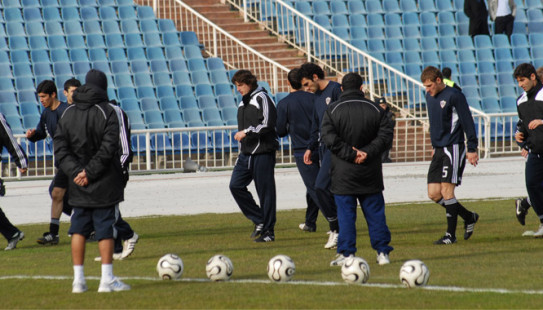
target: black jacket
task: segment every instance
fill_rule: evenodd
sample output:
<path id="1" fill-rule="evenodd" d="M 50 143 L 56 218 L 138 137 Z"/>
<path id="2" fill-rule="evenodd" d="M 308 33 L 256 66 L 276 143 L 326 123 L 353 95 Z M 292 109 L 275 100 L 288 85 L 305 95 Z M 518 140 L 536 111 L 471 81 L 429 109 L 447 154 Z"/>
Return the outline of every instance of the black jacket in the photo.
<path id="1" fill-rule="evenodd" d="M 57 130 L 54 139 L 55 154 L 58 165 L 69 177 L 69 204 L 75 207 L 88 207 L 95 208 L 112 206 L 122 201 L 124 192 L 119 150 L 119 123 L 115 110 L 108 102 L 107 93 L 99 88 L 83 85 L 76 90 L 73 96 L 74 104 L 67 108 L 57 126 Z M 85 188 L 77 185 L 72 181 L 84 168 L 86 172 L 89 183 Z"/>
<path id="2" fill-rule="evenodd" d="M 124 185 L 126 186 L 126 184 L 129 179 L 129 166 L 132 161 L 133 157 L 133 152 L 131 146 L 131 126 L 127 115 L 118 105 L 116 101 L 111 101 L 110 106 L 115 110 L 119 124 L 119 129 L 120 133 L 119 140 L 119 150 L 120 162 L 122 170 L 123 176 Z"/>
<path id="3" fill-rule="evenodd" d="M 2 113 L 0 113 L 0 152 L 2 147 L 6 147 L 12 158 L 17 166 L 18 167 L 23 169 L 28 167 L 28 160 L 25 152 L 21 146 L 17 142 L 12 133 L 11 129 Z"/>
<path id="4" fill-rule="evenodd" d="M 353 195 L 374 194 L 384 190 L 381 156 L 391 142 L 393 135 L 393 129 L 385 111 L 372 101 L 364 98 L 364 94 L 357 90 L 349 90 L 343 92 L 338 101 L 331 104 L 324 115 L 322 125 L 322 139 L 332 154 L 332 166 L 331 171 L 332 185 L 331 189 L 332 193 L 342 195 Z M 361 164 L 355 164 L 356 151 L 352 149 L 354 147 L 368 154 L 365 162 Z"/>
<path id="5" fill-rule="evenodd" d="M 464 0 L 464 11 L 465 15 L 469 17 L 469 35 L 474 36 L 480 34 L 484 34 L 489 35 L 488 24 L 488 11 L 484 0 Z"/>
<path id="6" fill-rule="evenodd" d="M 543 126 L 539 126 L 532 130 L 528 128 L 530 122 L 535 119 L 543 119 L 543 85 L 538 82 L 536 86 L 531 89 L 528 93 L 524 92 L 517 100 L 517 109 L 520 121 L 517 123 L 518 130 L 524 134 L 524 147 L 530 150 L 530 152 L 538 154 L 543 154 Z"/>
<path id="7" fill-rule="evenodd" d="M 238 131 L 246 131 L 246 137 L 241 140 L 241 152 L 245 154 L 258 154 L 274 152 L 278 149 L 278 139 L 276 129 L 277 112 L 274 103 L 263 88 L 259 87 L 243 97 L 239 106 L 237 115 L 238 125 Z"/>

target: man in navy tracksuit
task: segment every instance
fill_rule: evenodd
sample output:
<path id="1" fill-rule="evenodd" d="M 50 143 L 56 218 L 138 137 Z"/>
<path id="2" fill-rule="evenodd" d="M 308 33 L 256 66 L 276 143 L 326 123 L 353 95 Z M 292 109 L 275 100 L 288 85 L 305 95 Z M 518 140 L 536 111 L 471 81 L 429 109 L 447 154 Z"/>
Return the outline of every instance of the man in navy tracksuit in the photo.
<path id="1" fill-rule="evenodd" d="M 241 150 L 233 171 L 229 187 L 233 196 L 244 215 L 254 223 L 255 227 L 251 236 L 255 242 L 271 242 L 275 240 L 274 228 L 276 220 L 276 190 L 274 177 L 275 153 L 279 145 L 275 127 L 277 116 L 275 105 L 264 89 L 258 86 L 256 77 L 249 70 L 238 70 L 232 78 L 232 82 L 243 97 L 239 105 L 237 117 L 239 130 L 233 138 L 241 143 Z M 247 187 L 253 179 L 260 203 L 260 207 L 257 205 Z"/>
<path id="2" fill-rule="evenodd" d="M 316 231 L 316 222 L 319 208 L 317 196 L 315 190 L 315 180 L 319 171 L 318 154 L 314 153 L 312 159 L 313 163 L 307 166 L 303 161 L 303 156 L 309 143 L 312 115 L 313 117 L 315 94 L 301 90 L 300 76 L 300 68 L 295 68 L 288 73 L 288 82 L 293 91 L 277 104 L 277 123 L 276 127 L 279 137 L 283 137 L 290 135 L 292 147 L 294 151 L 294 155 L 299 172 L 306 187 L 306 197 L 307 205 L 305 222 L 299 225 L 301 230 L 312 232 Z"/>
<path id="3" fill-rule="evenodd" d="M 469 239 L 473 232 L 475 223 L 478 221 L 479 215 L 468 210 L 457 201 L 454 193 L 455 187 L 460 185 L 466 160 L 476 167 L 478 160 L 478 155 L 477 151 L 478 141 L 472 116 L 465 97 L 461 92 L 444 84 L 441 70 L 429 65 L 421 74 L 421 80 L 425 88 L 428 114 L 430 125 L 430 135 L 434 152 L 428 174 L 428 197 L 446 209 L 447 223 L 447 231 L 442 238 L 434 242 L 434 244 L 451 244 L 456 242 L 457 216 L 463 217 L 464 223 L 464 240 Z M 464 134 L 467 138 L 467 153 L 464 141 Z"/>
<path id="4" fill-rule="evenodd" d="M 58 101 L 57 88 L 53 81 L 49 80 L 43 80 L 37 87 L 36 91 L 44 109 L 41 115 L 40 120 L 35 129 L 29 129 L 26 133 L 26 137 L 29 141 L 34 142 L 45 139 L 49 135 L 52 139 L 55 134 L 58 122 L 68 106 L 67 102 Z M 59 243 L 59 232 L 60 218 L 63 208 L 63 201 L 68 185 L 68 178 L 63 171 L 59 169 L 56 174 L 51 184 L 52 189 L 51 194 L 52 199 L 51 212 L 51 218 L 49 231 L 44 233 L 42 237 L 37 239 L 37 243 L 45 245 L 55 245 Z"/>
<path id="5" fill-rule="evenodd" d="M 543 133 L 543 102 L 543 85 L 539 79 L 535 69 L 531 64 L 523 63 L 516 68 L 513 74 L 524 93 L 517 100 L 517 108 L 519 119 L 515 136 L 516 141 L 522 144 L 523 149 L 527 150 L 527 159 L 525 169 L 525 180 L 530 202 L 534 210 L 540 221 L 540 226 L 533 236 L 537 238 L 543 237 Z M 524 218 L 530 205 L 526 203 L 525 206 L 520 206 L 517 202 L 517 217 L 524 225 Z"/>
<path id="6" fill-rule="evenodd" d="M 312 163 L 312 153 L 318 151 L 320 160 L 320 169 L 315 183 L 315 187 L 321 208 L 329 208 L 329 212 L 323 212 L 331 225 L 331 229 L 328 233 L 329 239 L 325 246 L 328 250 L 336 247 L 339 234 L 339 226 L 337 223 L 337 209 L 333 195 L 330 190 L 331 184 L 331 178 L 330 174 L 331 164 L 331 156 L 329 151 L 322 141 L 320 136 L 322 119 L 324 114 L 330 103 L 338 100 L 341 93 L 341 85 L 336 82 L 324 79 L 324 71 L 318 65 L 311 63 L 306 63 L 301 66 L 301 84 L 305 91 L 315 93 L 316 97 L 315 102 L 315 108 L 312 121 L 310 142 L 304 155 L 304 163 L 308 165 Z"/>

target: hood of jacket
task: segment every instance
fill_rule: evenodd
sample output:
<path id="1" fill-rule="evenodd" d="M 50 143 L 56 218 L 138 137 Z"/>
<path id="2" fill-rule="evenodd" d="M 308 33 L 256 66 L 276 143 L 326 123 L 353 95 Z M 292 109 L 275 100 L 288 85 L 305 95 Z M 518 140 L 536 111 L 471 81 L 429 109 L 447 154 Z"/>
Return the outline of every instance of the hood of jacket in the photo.
<path id="1" fill-rule="evenodd" d="M 73 95 L 73 99 L 75 106 L 79 109 L 86 110 L 93 106 L 100 103 L 106 103 L 109 101 L 107 91 L 93 85 L 86 84 L 76 89 Z"/>

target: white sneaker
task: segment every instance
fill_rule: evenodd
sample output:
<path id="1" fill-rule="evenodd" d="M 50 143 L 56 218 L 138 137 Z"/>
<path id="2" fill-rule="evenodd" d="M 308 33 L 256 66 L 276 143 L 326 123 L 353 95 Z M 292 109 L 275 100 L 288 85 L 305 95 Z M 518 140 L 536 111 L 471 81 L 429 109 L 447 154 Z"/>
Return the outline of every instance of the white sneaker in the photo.
<path id="1" fill-rule="evenodd" d="M 344 256 L 343 254 L 339 253 L 337 253 L 335 259 L 330 262 L 330 266 L 343 266 L 344 263 L 346 259 L 354 257 L 354 255 L 352 254 L 348 256 Z"/>
<path id="2" fill-rule="evenodd" d="M 122 254 L 123 253 L 114 253 L 113 256 L 113 260 L 121 260 L 123 259 Z M 99 262 L 101 262 L 101 256 L 97 256 L 99 257 L 95 257 L 94 261 Z"/>
<path id="3" fill-rule="evenodd" d="M 88 288 L 85 282 L 73 282 L 72 287 L 72 293 L 83 293 L 87 291 L 88 289 Z"/>
<path id="4" fill-rule="evenodd" d="M 328 241 L 325 245 L 324 248 L 328 249 L 332 249 L 337 247 L 337 245 L 339 233 L 334 231 L 330 231 L 326 233 L 330 236 L 329 237 Z"/>
<path id="5" fill-rule="evenodd" d="M 22 231 L 18 231 L 13 235 L 11 239 L 8 240 L 8 244 L 6 248 L 3 250 L 7 251 L 10 250 L 15 249 L 18 242 L 24 239 L 25 235 Z"/>
<path id="6" fill-rule="evenodd" d="M 108 283 L 102 283 L 101 281 L 99 288 L 98 287 L 98 292 L 109 292 L 126 291 L 131 289 L 132 288 L 128 285 L 124 283 L 119 279 L 115 276 L 112 281 Z"/>
<path id="7" fill-rule="evenodd" d="M 121 259 L 123 259 L 127 257 L 133 253 L 136 244 L 138 241 L 139 237 L 134 231 L 133 237 L 129 239 L 124 241 L 123 246 L 123 250 L 121 254 Z"/>
<path id="8" fill-rule="evenodd" d="M 543 237 L 543 222 L 539 227 L 537 231 L 534 233 L 533 237 L 535 238 L 539 238 Z"/>
<path id="9" fill-rule="evenodd" d="M 382 252 L 377 254 L 377 262 L 379 265 L 383 265 L 390 264 L 390 262 L 389 255 Z"/>

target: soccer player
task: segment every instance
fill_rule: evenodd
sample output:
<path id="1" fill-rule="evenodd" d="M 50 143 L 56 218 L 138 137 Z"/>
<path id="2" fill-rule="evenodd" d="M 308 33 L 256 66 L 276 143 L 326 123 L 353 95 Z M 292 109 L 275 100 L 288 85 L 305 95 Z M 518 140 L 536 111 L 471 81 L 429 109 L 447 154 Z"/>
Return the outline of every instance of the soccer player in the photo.
<path id="1" fill-rule="evenodd" d="M 311 135 L 308 147 L 304 155 L 304 164 L 309 165 L 313 164 L 312 156 L 314 152 L 318 152 L 320 160 L 320 167 L 315 184 L 315 189 L 317 194 L 319 206 L 327 212 L 322 211 L 330 225 L 329 238 L 324 247 L 328 249 L 336 248 L 340 226 L 338 225 L 337 214 L 337 209 L 333 195 L 330 190 L 331 183 L 330 170 L 331 160 L 329 151 L 321 140 L 321 125 L 323 116 L 329 104 L 339 99 L 341 92 L 341 86 L 339 83 L 325 79 L 324 71 L 318 65 L 311 63 L 306 63 L 301 66 L 301 83 L 304 90 L 316 94 L 315 105 L 311 128 Z"/>
<path id="2" fill-rule="evenodd" d="M 297 167 L 304 183 L 306 187 L 306 197 L 307 205 L 305 222 L 300 225 L 300 229 L 304 231 L 312 232 L 316 231 L 316 221 L 318 214 L 319 207 L 317 203 L 318 199 L 315 190 L 315 180 L 319 170 L 318 159 L 314 157 L 312 165 L 305 165 L 303 161 L 303 156 L 309 143 L 311 123 L 314 107 L 314 94 L 307 92 L 301 90 L 301 86 L 299 74 L 301 69 L 295 68 L 290 71 L 287 76 L 287 81 L 291 89 L 291 93 L 277 103 L 277 120 L 276 129 L 279 137 L 284 137 L 290 135 L 292 146 Z"/>
<path id="3" fill-rule="evenodd" d="M 343 77 L 342 84 L 343 93 L 338 100 L 330 105 L 323 116 L 322 127 L 322 139 L 331 152 L 332 182 L 331 188 L 337 205 L 337 213 L 340 227 L 336 258 L 329 265 L 334 266 L 343 266 L 346 257 L 352 257 L 356 252 L 356 232 L 357 202 L 359 202 L 366 220 L 372 247 L 377 251 L 377 261 L 379 265 L 390 264 L 389 254 L 393 249 L 389 244 L 391 240 L 391 235 L 386 222 L 384 197 L 382 193 L 384 189 L 381 158 L 384 151 L 392 140 L 393 130 L 386 112 L 375 103 L 366 99 L 362 90 L 362 77 L 355 73 L 349 73 Z"/>
<path id="4" fill-rule="evenodd" d="M 249 70 L 238 70 L 232 78 L 232 82 L 242 96 L 242 100 L 239 105 L 237 117 L 238 121 L 238 129 L 233 138 L 241 144 L 241 151 L 234 167 L 229 186 L 231 192 L 233 196 L 244 215 L 254 223 L 255 227 L 251 236 L 255 242 L 271 242 L 275 241 L 274 227 L 276 222 L 276 189 L 274 176 L 275 158 L 275 153 L 278 148 L 278 139 L 275 127 L 277 118 L 277 113 L 274 103 L 263 88 L 258 86 L 257 79 Z M 257 205 L 247 187 L 251 181 L 254 181 L 256 190 L 260 201 L 260 207 Z"/>
<path id="5" fill-rule="evenodd" d="M 519 117 L 518 127 L 515 138 L 518 143 L 523 145 L 527 159 L 525 169 L 525 178 L 529 201 L 540 221 L 540 226 L 533 236 L 537 238 L 543 237 L 543 146 L 543 113 L 543 96 L 542 85 L 540 80 L 533 65 L 526 63 L 522 63 L 516 68 L 513 74 L 519 85 L 524 91 L 522 95 L 517 99 L 517 109 Z M 522 219 L 521 224 L 523 224 L 525 215 L 528 210 L 529 206 L 517 203 L 517 219 L 519 216 L 519 210 Z"/>
<path id="6" fill-rule="evenodd" d="M 88 290 L 83 270 L 86 239 L 94 229 L 102 261 L 102 274 L 98 292 L 108 292 L 129 290 L 130 286 L 124 283 L 113 275 L 112 255 L 114 250 L 114 226 L 118 212 L 118 205 L 124 198 L 124 181 L 119 159 L 119 123 L 115 109 L 109 106 L 107 92 L 107 78 L 103 72 L 92 69 L 87 73 L 85 84 L 77 89 L 73 96 L 74 104 L 67 108 L 58 124 L 58 129 L 54 137 L 55 156 L 59 167 L 69 178 L 69 202 L 73 209 L 69 232 L 72 236 L 72 257 L 74 273 L 72 293 L 82 293 Z"/>
<path id="7" fill-rule="evenodd" d="M 57 123 L 68 106 L 68 103 L 59 101 L 57 94 L 57 88 L 53 81 L 49 80 L 44 80 L 38 86 L 36 90 L 40 101 L 44 108 L 37 126 L 35 129 L 29 129 L 26 133 L 26 137 L 29 141 L 34 142 L 45 139 L 48 135 L 53 139 L 57 127 Z M 37 243 L 45 245 L 55 245 L 59 243 L 59 232 L 60 218 L 63 211 L 63 199 L 67 189 L 68 177 L 62 171 L 58 170 L 51 183 L 50 190 L 50 194 L 52 198 L 51 211 L 51 218 L 49 227 L 49 231 L 44 233 L 42 237 L 37 239 Z M 73 85 L 77 85 L 74 81 Z"/>
<path id="8" fill-rule="evenodd" d="M 11 156 L 21 173 L 25 173 L 28 166 L 28 161 L 25 153 L 21 146 L 17 142 L 3 114 L 0 112 L 0 149 L 6 147 Z M 8 240 L 8 244 L 4 251 L 15 249 L 18 242 L 24 239 L 24 232 L 21 231 L 11 223 L 0 207 L 0 233 Z"/>
<path id="9" fill-rule="evenodd" d="M 426 91 L 427 108 L 430 126 L 430 135 L 433 148 L 433 154 L 428 174 L 428 198 L 446 208 L 447 224 L 447 231 L 443 237 L 433 243 L 438 244 L 452 244 L 456 242 L 456 231 L 458 214 L 464 221 L 464 240 L 470 239 L 475 225 L 479 218 L 477 213 L 469 211 L 457 201 L 454 193 L 455 187 L 460 185 L 465 164 L 466 158 L 473 167 L 477 165 L 479 157 L 477 151 L 478 142 L 473 119 L 465 97 L 462 93 L 444 84 L 442 74 L 436 67 L 430 66 L 424 69 L 421 75 L 421 79 Z M 463 136 L 467 135 L 467 153 Z"/>

